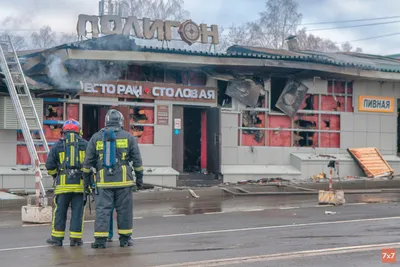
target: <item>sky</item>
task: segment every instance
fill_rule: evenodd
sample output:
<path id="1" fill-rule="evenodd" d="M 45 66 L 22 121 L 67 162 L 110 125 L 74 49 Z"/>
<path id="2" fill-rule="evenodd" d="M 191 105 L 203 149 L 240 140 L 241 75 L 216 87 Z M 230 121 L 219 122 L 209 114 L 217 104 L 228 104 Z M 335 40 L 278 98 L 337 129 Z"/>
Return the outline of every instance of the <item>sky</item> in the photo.
<path id="1" fill-rule="evenodd" d="M 400 53 L 400 3 L 398 0 L 297 0 L 299 4 L 299 10 L 304 16 L 301 24 L 361 19 L 395 16 L 399 17 L 388 20 L 365 21 L 348 23 L 336 23 L 313 25 L 303 25 L 300 27 L 306 27 L 309 32 L 322 38 L 328 38 L 339 44 L 350 40 L 353 47 L 361 47 L 365 53 L 386 55 Z M 98 15 L 98 0 L 0 0 L 0 18 L 10 17 L 19 18 L 19 22 L 14 25 L 7 25 L 6 29 L 21 29 L 18 34 L 29 34 L 33 31 L 45 25 L 50 25 L 55 32 L 76 33 L 76 23 L 79 14 Z M 216 24 L 220 26 L 228 27 L 233 24 L 238 24 L 248 21 L 254 20 L 265 5 L 265 0 L 185 0 L 185 9 L 191 13 L 190 18 L 197 23 Z M 329 28 L 354 25 L 386 22 L 395 20 L 395 23 L 353 28 L 315 31 L 315 29 Z M 351 42 L 360 39 L 390 34 L 399 33 L 399 34 L 387 37 L 355 42 Z M 4 26 L 0 25 L 0 30 L 5 30 Z"/>

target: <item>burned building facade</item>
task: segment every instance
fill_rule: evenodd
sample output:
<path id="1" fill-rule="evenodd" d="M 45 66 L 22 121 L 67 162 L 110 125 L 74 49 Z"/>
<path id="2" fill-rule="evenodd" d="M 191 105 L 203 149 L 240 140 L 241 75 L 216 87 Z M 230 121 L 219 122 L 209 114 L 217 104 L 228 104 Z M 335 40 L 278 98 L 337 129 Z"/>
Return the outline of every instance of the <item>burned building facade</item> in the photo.
<path id="1" fill-rule="evenodd" d="M 239 46 L 230 47 L 226 53 L 208 53 L 138 46 L 127 37 L 111 35 L 25 55 L 23 67 L 43 118 L 44 129 L 50 145 L 61 136 L 60 127 L 63 121 L 69 118 L 79 120 L 83 126 L 83 135 L 87 139 L 104 126 L 104 116 L 109 108 L 118 108 L 125 116 L 125 128 L 137 137 L 142 152 L 147 183 L 175 186 L 185 179 L 210 179 L 220 182 L 235 182 L 242 180 L 274 177 L 306 179 L 320 172 L 327 172 L 327 164 L 331 156 L 339 162 L 341 176 L 360 176 L 362 171 L 347 152 L 347 148 L 376 147 L 395 170 L 400 170 L 400 160 L 397 156 L 397 100 L 400 96 L 400 61 L 389 58 L 356 54 L 334 54 L 265 49 Z M 20 188 L 35 183 L 19 168 L 11 172 L 15 165 L 29 165 L 30 160 L 21 135 L 16 131 L 18 127 L 10 112 L 12 107 L 4 95 L 0 100 L 7 104 L 0 114 L 8 112 L 7 119 L 0 120 L 1 148 L 13 151 L 0 161 L 1 169 L 9 168 L 10 175 L 2 177 L 3 188 Z"/>

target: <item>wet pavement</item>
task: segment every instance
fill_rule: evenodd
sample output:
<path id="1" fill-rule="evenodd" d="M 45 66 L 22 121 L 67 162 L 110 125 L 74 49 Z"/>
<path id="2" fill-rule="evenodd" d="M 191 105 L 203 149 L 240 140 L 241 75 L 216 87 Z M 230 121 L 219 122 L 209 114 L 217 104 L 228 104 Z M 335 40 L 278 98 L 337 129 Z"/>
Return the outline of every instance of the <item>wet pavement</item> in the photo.
<path id="1" fill-rule="evenodd" d="M 201 266 L 328 266 L 387 266 L 381 263 L 381 248 L 389 246 L 400 248 L 400 215 L 397 194 L 346 195 L 347 205 L 335 207 L 317 206 L 316 196 L 239 197 L 231 199 L 190 200 L 175 202 L 150 202 L 136 205 L 134 213 L 134 232 L 135 246 L 131 248 L 120 248 L 117 242 L 109 243 L 110 247 L 105 250 L 94 250 L 90 248 L 93 232 L 93 217 L 87 216 L 84 231 L 84 246 L 80 248 L 69 248 L 67 239 L 64 247 L 58 248 L 48 247 L 44 242 L 51 230 L 49 225 L 31 226 L 21 226 L 19 210 L 0 210 L 0 266 L 110 266 L 174 266 L 178 267 Z M 326 210 L 336 214 L 326 215 Z"/>

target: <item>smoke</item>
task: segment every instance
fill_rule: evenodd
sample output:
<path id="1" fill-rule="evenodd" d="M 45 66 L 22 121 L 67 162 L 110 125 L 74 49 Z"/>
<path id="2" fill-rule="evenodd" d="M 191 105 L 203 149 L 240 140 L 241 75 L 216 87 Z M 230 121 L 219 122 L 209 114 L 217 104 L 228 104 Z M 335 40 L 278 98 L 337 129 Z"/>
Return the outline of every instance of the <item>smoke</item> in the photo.
<path id="1" fill-rule="evenodd" d="M 57 88 L 58 90 L 67 91 L 73 94 L 78 94 L 81 90 L 79 83 L 80 81 L 91 82 L 101 82 L 109 80 L 116 80 L 121 77 L 125 67 L 125 64 L 117 64 L 114 62 L 97 61 L 87 60 L 73 60 L 65 61 L 57 55 L 52 54 L 46 58 L 46 65 L 48 69 L 47 73 L 52 82 Z"/>
<path id="2" fill-rule="evenodd" d="M 74 88 L 68 76 L 68 73 L 63 63 L 63 61 L 60 57 L 53 55 L 51 55 L 47 58 L 46 63 L 48 70 L 48 76 L 57 87 L 60 87 L 60 89 Z"/>

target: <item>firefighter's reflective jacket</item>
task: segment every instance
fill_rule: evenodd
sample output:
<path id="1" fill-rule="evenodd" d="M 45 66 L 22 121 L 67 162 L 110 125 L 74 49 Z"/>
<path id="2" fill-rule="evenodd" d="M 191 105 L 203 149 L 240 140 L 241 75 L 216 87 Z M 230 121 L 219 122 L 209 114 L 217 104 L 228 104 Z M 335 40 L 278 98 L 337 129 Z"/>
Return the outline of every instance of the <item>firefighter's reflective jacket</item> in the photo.
<path id="1" fill-rule="evenodd" d="M 105 167 L 104 162 L 104 154 L 106 150 L 104 147 L 105 142 L 104 139 L 104 131 L 111 128 L 105 128 L 93 135 L 89 142 L 86 154 L 84 166 L 84 172 L 90 173 L 92 168 L 96 168 L 96 186 L 99 188 L 112 188 L 129 187 L 134 185 L 133 175 L 133 171 L 137 174 L 143 172 L 142 161 L 137 141 L 135 137 L 122 129 L 113 128 L 115 136 L 115 167 L 111 168 Z"/>
<path id="2" fill-rule="evenodd" d="M 81 137 L 76 133 L 71 132 L 64 134 L 64 137 L 59 140 L 52 146 L 46 162 L 46 168 L 49 175 L 56 179 L 56 183 L 55 194 L 74 193 L 83 193 L 84 189 L 83 182 L 83 165 L 88 142 Z"/>

